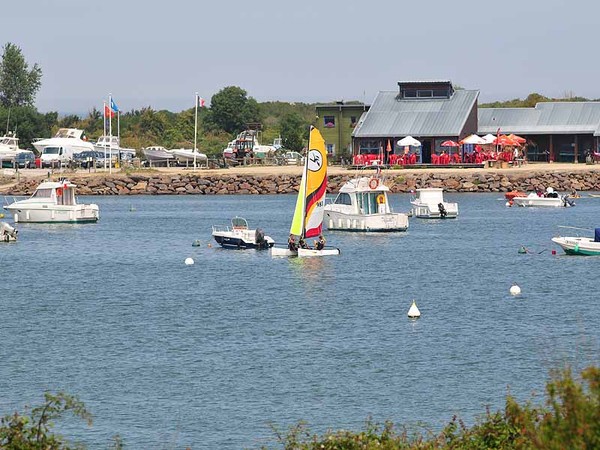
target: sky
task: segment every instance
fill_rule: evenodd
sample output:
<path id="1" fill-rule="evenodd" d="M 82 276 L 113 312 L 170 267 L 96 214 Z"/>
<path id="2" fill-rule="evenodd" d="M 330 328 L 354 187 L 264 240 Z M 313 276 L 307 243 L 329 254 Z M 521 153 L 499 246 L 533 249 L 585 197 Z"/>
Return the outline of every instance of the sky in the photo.
<path id="1" fill-rule="evenodd" d="M 504 0 L 500 2 L 424 0 L 317 1 L 253 0 L 145 0 L 12 0 L 3 5 L 0 45 L 10 42 L 19 46 L 30 66 L 37 62 L 43 70 L 42 85 L 35 102 L 40 112 L 81 113 L 100 107 L 110 92 L 121 110 L 127 111 L 147 106 L 176 112 L 193 107 L 196 92 L 207 101 L 223 87 L 236 85 L 258 101 L 317 102 L 352 100 L 372 102 L 379 90 L 396 90 L 398 80 L 448 80 L 467 89 L 480 89 L 480 103 L 524 97 L 534 91 L 550 97 L 564 97 L 566 93 L 600 99 L 600 61 L 597 57 L 596 23 L 600 13 L 600 2 L 573 0 Z"/>

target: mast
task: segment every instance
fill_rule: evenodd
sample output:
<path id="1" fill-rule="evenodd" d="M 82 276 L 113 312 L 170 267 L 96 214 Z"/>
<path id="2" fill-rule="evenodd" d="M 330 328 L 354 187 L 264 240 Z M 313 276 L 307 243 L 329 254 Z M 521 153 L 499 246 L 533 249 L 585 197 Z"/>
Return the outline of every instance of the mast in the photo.
<path id="1" fill-rule="evenodd" d="M 303 173 L 304 187 L 304 191 L 302 194 L 302 200 L 303 204 L 302 211 L 302 232 L 301 236 L 304 240 L 306 231 L 306 195 L 308 172 L 308 158 L 311 146 L 310 147 L 310 143 L 311 132 L 314 126 L 310 125 L 309 130 L 309 136 L 307 150 L 305 157 L 304 171 Z"/>
<path id="2" fill-rule="evenodd" d="M 109 157 L 110 155 L 109 162 L 109 173 L 112 174 L 112 121 L 112 94 L 109 93 L 109 109 L 110 107 L 109 116 Z"/>
<path id="3" fill-rule="evenodd" d="M 199 97 L 198 99 L 198 94 L 196 91 L 195 98 L 195 116 L 194 137 L 194 150 L 193 148 L 194 156 L 194 162 L 193 164 L 195 170 L 197 166 L 196 162 L 197 146 L 197 125 L 198 107 Z"/>

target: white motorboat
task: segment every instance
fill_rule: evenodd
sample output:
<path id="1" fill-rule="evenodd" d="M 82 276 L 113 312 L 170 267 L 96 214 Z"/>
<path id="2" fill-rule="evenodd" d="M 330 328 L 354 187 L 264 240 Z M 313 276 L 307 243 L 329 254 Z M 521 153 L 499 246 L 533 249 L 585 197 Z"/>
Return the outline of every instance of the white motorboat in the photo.
<path id="1" fill-rule="evenodd" d="M 199 163 L 202 161 L 207 162 L 207 155 L 196 150 L 188 149 L 182 149 L 172 149 L 168 151 L 173 154 L 175 159 L 177 163 L 181 165 L 185 165 L 194 164 L 194 162 Z"/>
<path id="2" fill-rule="evenodd" d="M 458 203 L 453 203 L 445 202 L 443 196 L 443 188 L 423 188 L 416 190 L 415 198 L 411 202 L 412 206 L 412 215 L 418 218 L 435 219 L 443 219 L 456 218 L 458 215 Z"/>
<path id="3" fill-rule="evenodd" d="M 94 145 L 95 150 L 102 153 L 102 154 L 106 155 L 106 158 L 118 158 L 128 160 L 133 159 L 136 155 L 136 150 L 131 148 L 122 148 L 120 145 L 120 140 L 118 136 L 108 136 L 104 135 L 100 136 Z"/>
<path id="4" fill-rule="evenodd" d="M 359 177 L 350 180 L 345 183 L 332 203 L 326 203 L 324 210 L 325 220 L 328 230 L 382 232 L 406 231 L 409 225 L 408 214 L 391 212 L 388 196 L 389 189 L 379 177 Z"/>
<path id="5" fill-rule="evenodd" d="M 246 219 L 237 216 L 231 220 L 231 227 L 225 226 L 213 226 L 212 231 L 212 235 L 218 244 L 225 248 L 246 249 L 250 248 L 257 249 L 266 249 L 273 246 L 274 240 L 270 237 L 265 235 L 263 230 L 259 229 L 249 229 Z"/>
<path id="6" fill-rule="evenodd" d="M 15 159 L 18 153 L 25 151 L 20 149 L 18 143 L 19 139 L 12 133 L 7 133 L 6 135 L 0 138 L 0 163 L 3 161 L 9 161 L 14 162 Z"/>
<path id="7" fill-rule="evenodd" d="M 280 256 L 285 257 L 293 256 L 304 257 L 316 257 L 340 254 L 340 250 L 334 247 L 326 246 L 322 231 L 324 215 L 324 203 L 327 186 L 327 153 L 325 149 L 325 141 L 317 129 L 311 126 L 309 137 L 309 151 L 305 160 L 304 169 L 296 201 L 296 205 L 290 229 L 290 237 L 286 248 L 271 247 L 271 256 L 276 257 Z M 309 248 L 306 239 L 318 237 L 313 249 Z M 295 240 L 295 235 L 299 238 L 297 246 Z"/>
<path id="8" fill-rule="evenodd" d="M 515 205 L 523 207 L 565 207 L 574 206 L 575 203 L 565 195 L 561 195 L 554 191 L 553 187 L 548 187 L 545 193 L 541 194 L 533 192 L 524 197 L 515 197 L 511 200 Z"/>
<path id="9" fill-rule="evenodd" d="M 551 240 L 562 248 L 566 254 L 571 255 L 596 256 L 600 255 L 600 228 L 595 228 L 594 233 L 594 238 L 586 237 L 561 237 L 561 236 L 552 238 Z M 572 228 L 579 229 L 575 227 L 565 227 L 568 228 Z"/>
<path id="10" fill-rule="evenodd" d="M 141 149 L 143 153 L 150 164 L 165 163 L 168 165 L 170 162 L 175 160 L 175 155 L 174 155 L 162 146 L 152 146 Z"/>
<path id="11" fill-rule="evenodd" d="M 76 185 L 67 180 L 47 181 L 41 183 L 30 198 L 22 200 L 15 200 L 3 208 L 12 213 L 15 223 L 75 223 L 96 222 L 99 218 L 99 209 L 97 204 L 78 204 L 75 192 Z"/>
<path id="12" fill-rule="evenodd" d="M 6 242 L 4 243 L 14 242 L 17 240 L 17 236 L 18 232 L 14 227 L 5 222 L 0 222 L 0 242 Z"/>
<path id="13" fill-rule="evenodd" d="M 86 151 L 94 151 L 94 145 L 86 140 L 83 130 L 71 128 L 62 128 L 57 131 L 54 137 L 33 142 L 33 145 L 41 155 L 41 161 L 42 165 L 47 166 L 56 163 L 64 164 L 71 160 L 74 154 Z"/>

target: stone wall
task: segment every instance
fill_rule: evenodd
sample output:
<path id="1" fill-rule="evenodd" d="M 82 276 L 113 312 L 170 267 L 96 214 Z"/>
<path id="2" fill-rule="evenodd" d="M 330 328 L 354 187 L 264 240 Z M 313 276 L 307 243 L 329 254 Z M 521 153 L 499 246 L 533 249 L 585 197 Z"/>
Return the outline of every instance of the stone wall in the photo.
<path id="1" fill-rule="evenodd" d="M 283 194 L 297 192 L 300 176 L 278 175 L 262 176 L 240 175 L 130 175 L 117 175 L 108 176 L 80 177 L 74 176 L 69 179 L 79 186 L 78 191 L 79 195 L 173 195 L 196 194 L 212 195 L 243 194 Z M 515 173 L 487 172 L 459 174 L 455 173 L 447 173 L 391 174 L 385 177 L 385 184 L 394 192 L 408 192 L 413 189 L 425 187 L 440 187 L 449 192 L 504 192 L 512 190 L 532 191 L 550 186 L 559 191 L 584 190 L 600 190 L 600 171 L 554 172 L 531 172 L 527 173 L 521 172 Z M 11 195 L 30 195 L 35 189 L 42 179 L 28 179 L 0 192 Z M 343 183 L 355 175 L 330 176 L 328 192 L 337 192 Z"/>

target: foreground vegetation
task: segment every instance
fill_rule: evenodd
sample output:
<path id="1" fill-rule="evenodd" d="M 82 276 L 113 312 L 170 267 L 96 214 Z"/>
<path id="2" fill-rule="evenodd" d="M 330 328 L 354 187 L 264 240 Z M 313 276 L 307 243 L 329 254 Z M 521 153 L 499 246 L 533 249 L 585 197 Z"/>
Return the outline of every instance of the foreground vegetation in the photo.
<path id="1" fill-rule="evenodd" d="M 389 422 L 379 425 L 369 420 L 362 431 L 331 431 L 322 435 L 314 434 L 301 422 L 285 432 L 274 429 L 278 447 L 287 450 L 485 450 L 491 449 L 506 450 L 554 449 L 589 450 L 600 448 L 600 368 L 592 366 L 582 371 L 581 377 L 575 377 L 570 369 L 555 371 L 546 386 L 546 400 L 544 405 L 536 405 L 531 401 L 520 404 L 511 395 L 507 396 L 504 410 L 493 412 L 487 410 L 471 428 L 455 416 L 439 433 L 419 431 L 397 426 Z M 8 450 L 66 450 L 74 448 L 84 448 L 83 444 L 72 445 L 63 437 L 52 432 L 54 424 L 68 413 L 84 420 L 91 426 L 91 415 L 77 398 L 63 393 L 55 394 L 46 393 L 42 405 L 29 409 L 24 413 L 15 412 L 0 419 L 0 448 Z M 117 434 L 108 448 L 118 449 L 127 447 Z"/>

